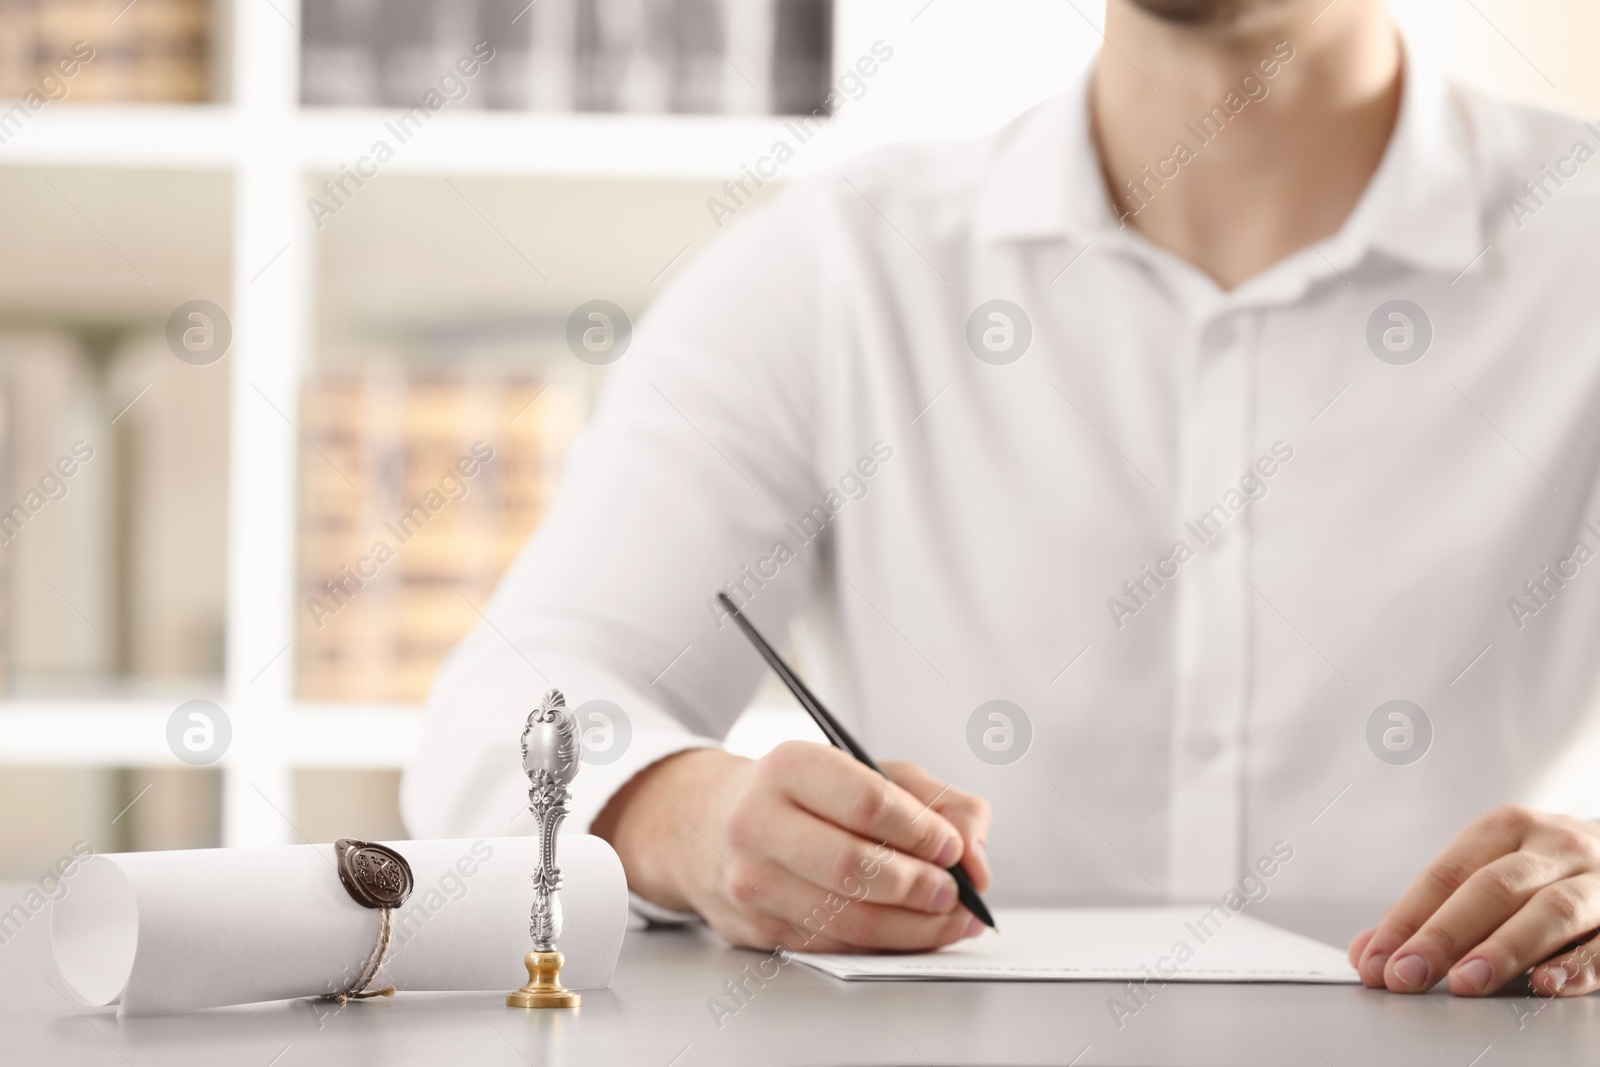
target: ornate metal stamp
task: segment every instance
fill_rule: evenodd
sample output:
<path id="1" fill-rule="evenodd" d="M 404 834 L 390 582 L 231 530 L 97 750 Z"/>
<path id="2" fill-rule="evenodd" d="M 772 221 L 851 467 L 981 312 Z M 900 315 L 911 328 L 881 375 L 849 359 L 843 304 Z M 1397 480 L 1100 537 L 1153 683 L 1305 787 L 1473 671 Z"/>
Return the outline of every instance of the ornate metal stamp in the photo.
<path id="1" fill-rule="evenodd" d="M 537 822 L 538 864 L 533 876 L 534 900 L 530 917 L 530 932 L 534 950 L 524 959 L 531 979 L 526 986 L 508 996 L 508 1005 L 522 1007 L 565 1007 L 578 1005 L 579 997 L 562 987 L 557 976 L 564 960 L 555 947 L 563 926 L 559 896 L 562 878 L 556 855 L 559 827 L 570 811 L 570 786 L 580 767 L 581 750 L 577 721 L 560 691 L 552 689 L 528 718 L 521 738 L 522 766 L 530 781 L 529 807 Z"/>

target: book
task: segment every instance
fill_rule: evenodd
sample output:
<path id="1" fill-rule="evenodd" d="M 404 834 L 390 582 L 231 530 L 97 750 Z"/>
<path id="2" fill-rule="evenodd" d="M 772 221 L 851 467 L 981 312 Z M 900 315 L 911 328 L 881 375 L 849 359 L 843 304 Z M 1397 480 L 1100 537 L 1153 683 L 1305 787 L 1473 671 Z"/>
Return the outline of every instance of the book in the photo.
<path id="1" fill-rule="evenodd" d="M 0 5 L 0 99 L 19 99 L 31 92 L 50 102 L 194 102 L 212 99 L 213 5 L 207 0 L 77 0 L 8 0 Z"/>
<path id="2" fill-rule="evenodd" d="M 524 0 L 393 0 L 381 5 L 363 0 L 302 0 L 302 103 L 313 106 L 410 107 L 432 90 L 446 99 L 450 108 L 527 109 L 545 111 L 718 114 L 723 113 L 811 114 L 822 107 L 832 69 L 832 0 L 543 0 L 531 5 Z M 470 78 L 455 76 L 458 60 L 488 49 L 493 53 Z"/>
<path id="3" fill-rule="evenodd" d="M 116 640 L 114 547 L 110 509 L 113 463 L 90 367 L 75 339 L 49 330 L 0 334 L 0 380 L 8 401 L 4 417 L 6 449 L 5 494 L 0 500 L 0 556 L 4 556 L 6 616 L 28 624 L 8 628 L 7 657 L 10 690 L 48 691 L 132 671 L 110 642 Z"/>
<path id="4" fill-rule="evenodd" d="M 554 495 L 554 465 L 581 423 L 581 400 L 566 387 L 531 376 L 384 372 L 326 373 L 307 384 L 302 399 L 301 494 L 296 639 L 297 690 L 303 699 L 324 701 L 422 702 L 444 657 L 474 625 L 505 570 L 536 528 Z"/>

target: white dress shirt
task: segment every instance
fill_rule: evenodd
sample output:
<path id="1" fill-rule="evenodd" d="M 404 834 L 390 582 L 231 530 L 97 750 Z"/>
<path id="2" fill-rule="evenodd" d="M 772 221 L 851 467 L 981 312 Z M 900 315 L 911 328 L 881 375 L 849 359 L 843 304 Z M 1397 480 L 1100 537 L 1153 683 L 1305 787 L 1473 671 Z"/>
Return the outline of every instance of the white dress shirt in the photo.
<path id="1" fill-rule="evenodd" d="M 450 837 L 527 830 L 517 744 L 523 718 L 547 686 L 621 706 L 632 726 L 623 758 L 582 767 L 568 830 L 584 830 L 614 790 L 642 767 L 689 746 L 717 744 L 753 695 L 766 667 L 711 600 L 725 589 L 776 639 L 803 617 L 802 669 L 824 701 L 879 758 L 909 758 L 993 805 L 994 902 L 1216 898 L 1283 844 L 1268 890 L 1289 897 L 1391 897 L 1476 813 L 1515 800 L 1592 814 L 1592 740 L 1600 641 L 1600 284 L 1600 129 L 1562 116 L 1483 98 L 1417 69 L 1409 73 L 1399 123 L 1379 169 L 1342 230 L 1229 291 L 1121 224 L 1107 204 L 1081 86 L 975 143 L 893 147 L 795 187 L 717 240 L 649 310 L 572 457 L 557 504 L 439 680 L 402 799 L 412 833 Z M 1021 707 L 1029 725 L 979 712 L 993 699 Z M 1022 310 L 994 318 L 974 311 L 996 299 Z"/>

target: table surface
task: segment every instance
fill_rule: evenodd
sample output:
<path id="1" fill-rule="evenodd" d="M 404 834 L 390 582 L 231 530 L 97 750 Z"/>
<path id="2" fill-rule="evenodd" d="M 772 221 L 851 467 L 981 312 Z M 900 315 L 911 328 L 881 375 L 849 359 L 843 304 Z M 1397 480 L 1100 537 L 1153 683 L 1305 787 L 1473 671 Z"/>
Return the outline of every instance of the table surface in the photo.
<path id="1" fill-rule="evenodd" d="M 1548 1001 L 1522 991 L 1481 1000 L 1461 1000 L 1441 992 L 1409 998 L 1344 986 L 1167 984 L 1119 1026 L 1108 1004 L 1126 991 L 1112 983 L 842 982 L 791 962 L 758 989 L 752 981 L 739 1011 L 717 1018 L 707 1003 L 714 997 L 733 1007 L 723 984 L 756 972 L 765 955 L 731 949 L 703 929 L 629 932 L 612 988 L 586 992 L 577 1011 L 525 1011 L 506 1008 L 503 992 L 415 994 L 350 1004 L 342 1009 L 301 1001 L 156 1017 L 117 1018 L 113 1010 L 76 1007 L 50 957 L 48 920 L 42 912 L 0 948 L 0 1064 L 219 1064 L 289 1067 L 322 1063 L 399 1065 L 450 1062 L 551 1065 L 847 1064 L 1299 1065 L 1494 1067 L 1507 1064 L 1592 1063 L 1600 1059 L 1600 997 Z M 1338 945 L 1378 913 L 1373 906 L 1291 905 L 1268 901 L 1250 910 L 1261 918 Z M 0 889 L 0 912 L 21 896 L 21 890 Z"/>

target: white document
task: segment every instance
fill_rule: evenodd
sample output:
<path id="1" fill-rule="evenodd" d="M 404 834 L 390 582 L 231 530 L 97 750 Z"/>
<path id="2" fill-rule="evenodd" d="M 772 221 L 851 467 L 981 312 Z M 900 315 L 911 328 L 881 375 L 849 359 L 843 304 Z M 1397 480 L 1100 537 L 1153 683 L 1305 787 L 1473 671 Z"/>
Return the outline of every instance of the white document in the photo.
<path id="1" fill-rule="evenodd" d="M 52 911 L 52 940 L 57 963 L 65 980 L 89 1005 L 119 1004 L 119 1014 L 160 1013 L 319 995 L 343 989 L 376 945 L 381 914 L 352 900 L 338 877 L 333 844 L 194 850 L 95 856 L 82 864 Z M 415 884 L 406 905 L 396 910 L 390 951 L 371 988 L 513 991 L 529 979 L 522 958 L 531 948 L 529 922 L 538 844 L 534 837 L 388 842 L 411 866 Z M 565 924 L 557 947 L 566 957 L 562 983 L 575 990 L 609 986 L 627 923 L 626 881 L 620 860 L 605 841 L 588 835 L 562 835 L 557 857 L 566 882 L 559 895 Z"/>
<path id="2" fill-rule="evenodd" d="M 904 955 L 798 954 L 797 959 L 838 978 L 854 980 L 908 980 L 1147 981 L 1356 983 L 1360 980 L 1342 950 L 1218 906 L 1208 909 L 1197 905 L 1133 908 L 1045 909 L 998 909 L 994 914 L 999 929 L 931 953 Z"/>

